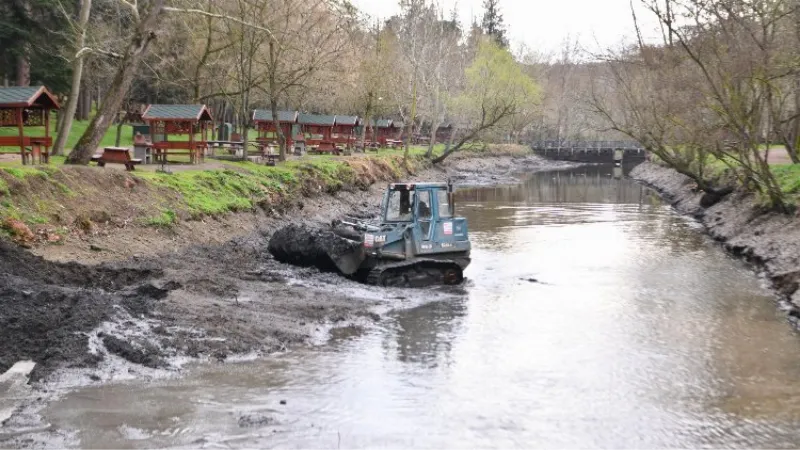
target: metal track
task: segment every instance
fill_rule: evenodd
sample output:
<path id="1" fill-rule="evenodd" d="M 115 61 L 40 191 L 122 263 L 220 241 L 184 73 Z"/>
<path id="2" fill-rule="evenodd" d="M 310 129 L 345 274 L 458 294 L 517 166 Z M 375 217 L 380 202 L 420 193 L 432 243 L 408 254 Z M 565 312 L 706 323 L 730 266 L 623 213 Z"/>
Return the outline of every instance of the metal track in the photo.
<path id="1" fill-rule="evenodd" d="M 406 261 L 382 265 L 374 268 L 369 272 L 366 281 L 369 285 L 404 287 L 420 287 L 441 284 L 460 284 L 463 279 L 463 272 L 456 262 L 425 259 L 425 260 Z"/>

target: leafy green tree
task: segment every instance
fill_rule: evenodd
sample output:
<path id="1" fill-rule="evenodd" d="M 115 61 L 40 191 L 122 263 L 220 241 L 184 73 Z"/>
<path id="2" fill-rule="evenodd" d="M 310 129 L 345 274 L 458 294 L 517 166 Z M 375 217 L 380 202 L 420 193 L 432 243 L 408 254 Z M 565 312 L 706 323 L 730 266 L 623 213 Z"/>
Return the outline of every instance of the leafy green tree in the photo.
<path id="1" fill-rule="evenodd" d="M 508 50 L 501 47 L 493 40 L 484 39 L 479 44 L 475 59 L 466 70 L 466 86 L 462 93 L 452 99 L 451 111 L 457 111 L 459 126 L 463 131 L 460 138 L 455 145 L 433 161 L 435 163 L 441 162 L 451 154 L 459 150 L 466 144 L 480 138 L 488 132 L 510 126 L 512 118 L 537 105 L 539 101 L 540 89 L 536 82 L 524 72 L 520 64 L 516 61 Z"/>

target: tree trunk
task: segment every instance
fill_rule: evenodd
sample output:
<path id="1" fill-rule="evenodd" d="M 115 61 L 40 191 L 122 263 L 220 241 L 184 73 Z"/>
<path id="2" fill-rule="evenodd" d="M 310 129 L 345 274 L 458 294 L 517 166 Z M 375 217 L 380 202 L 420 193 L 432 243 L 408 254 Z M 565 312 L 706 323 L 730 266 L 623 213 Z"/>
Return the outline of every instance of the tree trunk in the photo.
<path id="1" fill-rule="evenodd" d="M 476 130 L 475 130 L 465 136 L 454 146 L 449 148 L 440 156 L 432 160 L 432 164 L 437 164 L 445 160 L 449 156 L 453 153 L 457 152 L 465 143 L 477 136 L 479 132 L 487 128 L 481 128 Z"/>
<path id="2" fill-rule="evenodd" d="M 440 96 L 438 85 L 437 84 L 433 113 L 431 119 L 431 129 L 430 140 L 426 154 L 427 159 L 428 158 L 432 157 L 434 148 L 436 141 L 436 134 L 441 123 L 438 119 L 439 118 Z"/>
<path id="3" fill-rule="evenodd" d="M 362 129 L 361 130 L 361 135 L 359 139 L 361 143 L 362 152 L 366 153 L 367 148 L 366 143 L 366 137 L 367 131 L 371 117 L 370 113 L 366 112 L 364 116 Z M 373 133 L 374 135 L 374 130 Z"/>
<path id="4" fill-rule="evenodd" d="M 118 112 L 134 78 L 137 69 L 151 41 L 155 39 L 157 28 L 165 0 L 154 0 L 148 13 L 139 23 L 112 82 L 104 97 L 104 102 L 66 161 L 70 164 L 88 164 L 103 137 L 108 130 L 113 119 Z"/>
<path id="5" fill-rule="evenodd" d="M 116 147 L 120 147 L 121 141 L 121 133 L 125 122 L 124 119 L 120 119 L 118 123 L 116 128 L 115 145 Z"/>
<path id="6" fill-rule="evenodd" d="M 84 100 L 84 106 L 83 115 L 81 120 L 87 120 L 91 117 L 92 105 L 92 93 L 90 87 L 86 86 L 82 93 Z"/>
<path id="7" fill-rule="evenodd" d="M 453 142 L 455 138 L 457 128 L 455 125 L 451 124 L 451 132 L 449 136 L 448 141 L 446 145 L 445 152 L 449 151 L 452 146 Z"/>
<path id="8" fill-rule="evenodd" d="M 436 136 L 440 125 L 439 121 L 431 124 L 430 140 L 426 154 L 426 157 L 429 158 L 433 156 L 433 151 L 436 141 Z"/>
<path id="9" fill-rule="evenodd" d="M 284 162 L 287 158 L 287 139 L 283 132 L 278 114 L 277 102 L 273 96 L 270 102 L 270 106 L 273 119 L 273 126 L 275 127 L 279 145 L 279 160 Z"/>
<path id="10" fill-rule="evenodd" d="M 66 108 L 63 112 L 63 117 L 59 124 L 58 132 L 52 153 L 58 155 L 63 153 L 67 138 L 71 129 L 77 106 L 80 89 L 83 67 L 83 57 L 76 57 L 72 64 L 73 72 L 70 92 Z M 78 26 L 79 30 L 75 48 L 79 50 L 85 46 L 86 28 L 90 15 L 92 0 L 82 0 Z"/>
<path id="11" fill-rule="evenodd" d="M 367 95 L 367 101 L 364 112 L 363 119 L 363 124 L 360 138 L 362 151 L 366 154 L 366 136 L 367 128 L 370 124 L 371 117 L 372 113 L 372 106 L 374 94 L 371 90 Z M 373 139 L 374 137 L 374 129 L 373 131 Z"/>
<path id="12" fill-rule="evenodd" d="M 23 44 L 23 53 L 18 56 L 17 61 L 16 82 L 17 86 L 30 86 L 30 62 L 28 54 L 29 49 L 27 44 Z"/>
<path id="13" fill-rule="evenodd" d="M 403 163 L 407 164 L 410 146 L 413 135 L 413 126 L 415 118 L 417 105 L 417 80 L 416 67 L 415 69 L 413 81 L 413 93 L 411 110 L 411 114 L 409 122 L 407 126 L 407 132 L 406 141 L 404 146 L 404 150 Z"/>
<path id="14" fill-rule="evenodd" d="M 248 156 L 249 134 L 249 130 L 248 121 L 244 121 L 242 127 L 242 138 L 243 144 L 242 161 L 247 161 Z"/>

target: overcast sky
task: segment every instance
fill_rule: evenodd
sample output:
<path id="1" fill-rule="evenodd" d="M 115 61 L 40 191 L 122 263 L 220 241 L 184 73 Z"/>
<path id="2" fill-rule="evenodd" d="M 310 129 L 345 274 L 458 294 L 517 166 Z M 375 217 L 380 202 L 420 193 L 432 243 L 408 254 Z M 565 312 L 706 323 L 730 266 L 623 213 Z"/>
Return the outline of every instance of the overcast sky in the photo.
<path id="1" fill-rule="evenodd" d="M 617 45 L 624 39 L 630 41 L 635 38 L 629 0 L 500 0 L 501 13 L 509 31 L 509 37 L 515 46 L 523 42 L 529 46 L 543 52 L 552 51 L 560 48 L 565 39 L 579 39 L 583 47 L 591 51 L 597 51 L 600 46 L 605 47 Z M 483 13 L 481 0 L 434 0 L 447 11 L 451 11 L 456 5 L 462 23 L 469 24 L 473 17 L 479 20 Z M 399 12 L 398 0 L 352 0 L 360 9 L 374 18 L 384 19 Z M 644 33 L 650 36 L 657 36 L 654 22 L 650 15 L 637 7 L 639 20 Z M 638 5 L 639 1 L 633 0 Z"/>

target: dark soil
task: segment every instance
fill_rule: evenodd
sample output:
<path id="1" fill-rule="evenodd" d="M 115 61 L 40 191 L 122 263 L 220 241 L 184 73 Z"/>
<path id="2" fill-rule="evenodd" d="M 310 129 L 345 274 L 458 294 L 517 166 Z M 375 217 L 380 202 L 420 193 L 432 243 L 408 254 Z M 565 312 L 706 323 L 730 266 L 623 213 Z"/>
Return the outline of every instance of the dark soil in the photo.
<path id="1" fill-rule="evenodd" d="M 788 300 L 788 313 L 790 317 L 800 316 L 800 290 L 800 221 L 797 216 L 764 210 L 754 195 L 745 192 L 728 190 L 712 194 L 703 193 L 695 189 L 692 181 L 671 169 L 650 163 L 644 163 L 632 170 L 631 176 L 657 189 L 681 213 L 691 215 L 701 221 L 710 235 L 732 253 L 762 267 L 778 292 Z"/>
<path id="2" fill-rule="evenodd" d="M 123 308 L 131 301 L 125 296 L 108 292 L 114 290 L 120 291 L 144 277 L 151 277 L 159 273 L 151 270 L 86 267 L 74 263 L 64 264 L 52 263 L 5 242 L 0 242 L 0 342 L 4 343 L 0 348 L 0 372 L 4 371 L 21 359 L 31 359 L 38 363 L 32 374 L 32 379 L 39 379 L 65 363 L 72 367 L 94 366 L 100 358 L 87 352 L 88 333 L 104 321 L 111 320 L 117 305 Z"/>

